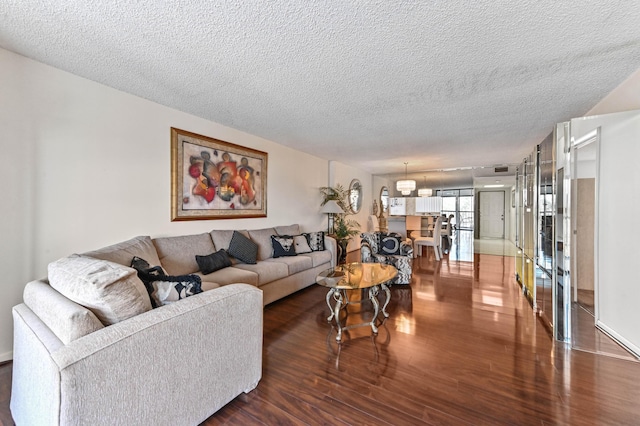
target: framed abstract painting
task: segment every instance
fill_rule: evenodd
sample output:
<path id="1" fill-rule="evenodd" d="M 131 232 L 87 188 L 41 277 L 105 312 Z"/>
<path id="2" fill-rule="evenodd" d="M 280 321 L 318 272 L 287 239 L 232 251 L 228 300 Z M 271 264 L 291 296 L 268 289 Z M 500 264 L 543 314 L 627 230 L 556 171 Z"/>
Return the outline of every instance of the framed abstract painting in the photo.
<path id="1" fill-rule="evenodd" d="M 171 127 L 171 191 L 172 221 L 263 217 L 267 217 L 267 167 L 268 153 Z"/>

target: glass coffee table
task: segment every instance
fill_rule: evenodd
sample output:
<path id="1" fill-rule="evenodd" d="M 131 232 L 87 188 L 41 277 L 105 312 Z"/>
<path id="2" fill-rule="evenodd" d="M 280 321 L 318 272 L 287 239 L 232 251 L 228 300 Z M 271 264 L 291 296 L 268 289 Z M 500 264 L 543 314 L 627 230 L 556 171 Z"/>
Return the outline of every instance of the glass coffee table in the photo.
<path id="1" fill-rule="evenodd" d="M 379 302 L 377 297 L 381 288 L 386 293 L 386 299 L 381 311 L 385 318 L 389 317 L 386 308 L 390 300 L 391 294 L 387 284 L 398 276 L 398 271 L 394 266 L 377 263 L 349 263 L 331 268 L 320 273 L 315 281 L 320 285 L 329 288 L 326 298 L 326 302 L 332 314 L 327 318 L 328 323 L 335 319 L 337 330 L 336 341 L 341 342 L 343 331 L 357 327 L 370 326 L 374 334 L 378 332 L 376 321 L 380 312 Z M 368 322 L 347 326 L 341 324 L 339 314 L 341 309 L 352 303 L 362 303 L 363 300 L 355 301 L 350 301 L 346 290 L 368 290 L 368 297 L 374 308 L 372 319 Z M 332 298 L 334 302 L 333 307 L 331 303 Z"/>

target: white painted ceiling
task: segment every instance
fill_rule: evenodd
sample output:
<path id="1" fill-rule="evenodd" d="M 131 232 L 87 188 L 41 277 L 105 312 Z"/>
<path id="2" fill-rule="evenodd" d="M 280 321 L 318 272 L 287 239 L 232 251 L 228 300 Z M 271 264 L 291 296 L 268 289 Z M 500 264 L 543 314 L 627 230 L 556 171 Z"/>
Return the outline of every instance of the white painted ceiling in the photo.
<path id="1" fill-rule="evenodd" d="M 121 90 L 328 159 L 336 159 L 375 174 L 404 173 L 406 161 L 420 184 L 422 170 L 516 164 L 549 134 L 555 123 L 583 115 L 640 66 L 640 1 L 493 0 L 417 1 L 401 0 L 245 1 L 77 0 L 1 0 L 0 5 L 0 47 Z"/>

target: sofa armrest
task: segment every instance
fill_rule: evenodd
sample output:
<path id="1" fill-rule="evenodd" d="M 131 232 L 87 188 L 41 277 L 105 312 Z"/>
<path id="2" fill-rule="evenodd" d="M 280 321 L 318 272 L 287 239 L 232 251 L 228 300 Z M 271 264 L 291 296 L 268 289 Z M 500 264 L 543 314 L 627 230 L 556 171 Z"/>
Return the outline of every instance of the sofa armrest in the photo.
<path id="1" fill-rule="evenodd" d="M 400 253 L 405 256 L 413 257 L 413 250 L 414 252 L 413 245 L 413 241 L 408 238 L 400 243 Z"/>
<path id="2" fill-rule="evenodd" d="M 361 262 L 364 263 L 372 263 L 374 262 L 373 257 L 373 252 L 369 242 L 362 238 L 361 243 L 360 251 L 361 255 Z"/>
<path id="3" fill-rule="evenodd" d="M 335 267 L 337 264 L 337 241 L 332 237 L 325 235 L 324 240 L 325 249 L 331 252 L 331 267 Z"/>
<path id="4" fill-rule="evenodd" d="M 93 424 L 126 424 L 131 422 L 130 414 L 135 413 L 137 424 L 198 424 L 239 394 L 253 389 L 261 378 L 263 318 L 262 290 L 246 284 L 230 284 L 142 314 L 94 332 L 57 349 L 49 355 L 58 370 L 59 391 L 53 383 L 42 383 L 41 388 L 60 395 L 59 419 L 61 424 L 73 423 L 74 419 L 81 419 Z"/>

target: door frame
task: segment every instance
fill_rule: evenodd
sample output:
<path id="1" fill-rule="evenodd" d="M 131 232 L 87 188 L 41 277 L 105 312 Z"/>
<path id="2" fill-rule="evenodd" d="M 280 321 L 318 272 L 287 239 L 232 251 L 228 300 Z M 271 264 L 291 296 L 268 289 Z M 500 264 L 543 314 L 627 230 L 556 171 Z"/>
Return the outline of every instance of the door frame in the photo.
<path id="1" fill-rule="evenodd" d="M 599 256 L 598 252 L 599 248 L 598 239 L 599 221 L 598 217 L 599 209 L 599 192 L 600 158 L 600 138 L 601 128 L 599 127 L 577 140 L 572 139 L 570 149 L 571 181 L 577 180 L 579 153 L 580 148 L 593 144 L 596 152 L 595 167 L 595 188 L 593 212 L 594 216 L 594 250 L 593 255 L 594 273 L 594 326 L 599 318 L 598 297 L 599 293 L 598 272 Z M 571 258 L 571 267 L 574 271 L 573 276 L 575 279 L 577 270 L 577 259 L 576 250 L 578 239 L 574 233 L 577 206 L 575 202 L 577 194 L 571 194 L 571 250 L 570 254 Z M 571 280 L 572 296 L 572 302 L 577 301 L 577 284 L 575 280 Z"/>

